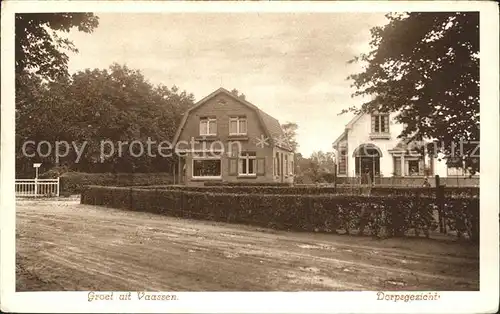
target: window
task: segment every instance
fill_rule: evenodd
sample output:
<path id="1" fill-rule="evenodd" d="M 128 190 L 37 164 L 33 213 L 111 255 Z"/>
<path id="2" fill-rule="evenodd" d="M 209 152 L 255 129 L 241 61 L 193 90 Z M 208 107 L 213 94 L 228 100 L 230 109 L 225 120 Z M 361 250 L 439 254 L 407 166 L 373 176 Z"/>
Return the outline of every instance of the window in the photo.
<path id="1" fill-rule="evenodd" d="M 420 164 L 419 160 L 408 160 L 408 175 L 412 176 L 416 176 L 420 175 Z"/>
<path id="2" fill-rule="evenodd" d="M 221 159 L 193 159 L 193 178 L 200 177 L 210 177 L 219 178 L 221 175 Z"/>
<path id="3" fill-rule="evenodd" d="M 214 118 L 209 118 L 203 117 L 205 118 L 200 118 L 200 135 L 216 135 L 216 119 Z"/>
<path id="4" fill-rule="evenodd" d="M 221 160 L 219 156 L 215 156 L 208 154 L 196 154 L 193 156 L 192 169 L 192 178 L 221 178 Z"/>
<path id="5" fill-rule="evenodd" d="M 245 117 L 233 117 L 231 118 L 230 119 L 230 123 L 229 134 L 232 135 L 242 135 L 247 134 L 247 121 Z"/>
<path id="6" fill-rule="evenodd" d="M 338 173 L 342 175 L 346 175 L 347 173 L 347 150 L 344 149 L 339 151 L 339 160 Z"/>
<path id="7" fill-rule="evenodd" d="M 372 133 L 389 133 L 389 115 L 387 114 L 372 114 Z"/>
<path id="8" fill-rule="evenodd" d="M 256 169 L 256 153 L 254 152 L 248 152 L 240 155 L 239 159 L 238 170 L 238 175 L 243 176 L 255 176 L 257 172 Z"/>

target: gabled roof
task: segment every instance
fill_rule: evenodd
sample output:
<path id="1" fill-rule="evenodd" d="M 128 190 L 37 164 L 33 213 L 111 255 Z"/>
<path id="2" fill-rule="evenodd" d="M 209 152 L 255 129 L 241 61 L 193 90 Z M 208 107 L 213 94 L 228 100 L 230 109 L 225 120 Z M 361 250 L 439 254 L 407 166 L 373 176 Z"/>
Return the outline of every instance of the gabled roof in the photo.
<path id="1" fill-rule="evenodd" d="M 280 138 L 284 139 L 284 133 L 278 120 L 259 109 L 258 107 L 223 88 L 219 88 L 199 101 L 192 107 L 186 111 L 182 119 L 179 127 L 174 137 L 173 144 L 177 143 L 180 135 L 191 112 L 200 107 L 219 94 L 223 94 L 254 110 L 257 115 L 259 122 L 263 128 L 266 136 L 270 139 L 270 142 L 276 146 L 282 143 L 279 147 L 291 151 L 290 146 L 284 141 L 278 141 L 281 143 L 276 143 L 276 140 Z"/>
<path id="2" fill-rule="evenodd" d="M 345 125 L 345 131 L 341 133 L 339 137 L 332 143 L 332 147 L 335 148 L 346 135 L 348 130 L 352 128 L 355 123 L 365 114 L 364 112 L 360 112 L 360 113 L 353 117 L 349 123 Z"/>
<path id="3" fill-rule="evenodd" d="M 360 112 L 360 113 L 356 115 L 356 116 L 352 118 L 350 122 L 346 125 L 346 129 L 351 129 L 356 122 L 366 113 L 364 112 Z"/>
<path id="4" fill-rule="evenodd" d="M 337 147 L 340 142 L 346 135 L 346 131 L 342 132 L 340 136 L 333 142 L 332 146 L 333 148 Z"/>

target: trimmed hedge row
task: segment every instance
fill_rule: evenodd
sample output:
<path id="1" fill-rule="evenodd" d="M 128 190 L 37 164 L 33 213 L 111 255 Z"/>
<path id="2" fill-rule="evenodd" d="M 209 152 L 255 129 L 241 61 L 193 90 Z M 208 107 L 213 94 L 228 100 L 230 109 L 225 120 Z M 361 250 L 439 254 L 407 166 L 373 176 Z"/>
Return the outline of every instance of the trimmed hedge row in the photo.
<path id="1" fill-rule="evenodd" d="M 173 184 L 173 178 L 171 174 L 167 173 L 93 173 L 71 172 L 67 172 L 60 176 L 60 188 L 62 193 L 80 193 L 85 186 L 90 185 L 117 186 L 134 186 L 157 185 Z"/>
<path id="2" fill-rule="evenodd" d="M 333 194 L 344 194 L 348 195 L 353 194 L 357 195 L 362 192 L 360 187 L 342 187 L 300 186 L 209 186 L 173 186 L 163 185 L 157 186 L 154 185 L 150 186 L 144 186 L 139 188 L 154 189 L 181 190 L 196 192 L 231 193 L 250 194 L 268 194 L 291 195 L 310 195 Z M 376 187 L 371 188 L 371 195 L 378 196 L 389 196 L 393 195 L 408 196 L 412 196 L 421 195 L 435 198 L 436 192 L 435 188 L 419 187 Z M 444 195 L 448 197 L 479 197 L 479 188 L 467 187 L 444 187 Z"/>
<path id="3" fill-rule="evenodd" d="M 218 186 L 228 187 L 235 186 L 273 186 L 277 187 L 290 186 L 292 185 L 290 183 L 274 182 L 230 182 L 210 181 L 206 181 L 202 184 L 205 186 L 211 186 L 209 187 Z"/>
<path id="4" fill-rule="evenodd" d="M 197 192 L 183 190 L 147 189 L 91 186 L 84 188 L 81 199 L 82 204 L 102 205 L 117 208 L 160 214 L 177 217 L 247 224 L 286 230 L 304 231 L 341 232 L 349 234 L 356 230 L 363 235 L 367 229 L 371 235 L 382 237 L 410 235 L 412 229 L 415 235 L 423 234 L 427 236 L 438 227 L 433 215 L 435 207 L 435 198 L 427 197 L 390 196 L 328 195 L 288 195 Z M 477 241 L 479 237 L 479 198 L 446 198 L 445 214 L 449 229 L 455 231 L 462 237 L 466 237 Z"/>

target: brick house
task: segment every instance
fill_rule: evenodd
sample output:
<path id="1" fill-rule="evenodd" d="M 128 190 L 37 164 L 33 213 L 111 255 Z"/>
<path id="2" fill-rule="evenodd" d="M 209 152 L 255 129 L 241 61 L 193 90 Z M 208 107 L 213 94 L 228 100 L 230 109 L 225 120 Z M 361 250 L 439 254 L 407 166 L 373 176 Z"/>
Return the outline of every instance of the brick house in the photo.
<path id="1" fill-rule="evenodd" d="M 409 143 L 396 137 L 403 131 L 403 125 L 395 121 L 394 116 L 398 113 L 361 113 L 355 116 L 346 126 L 344 131 L 333 143 L 333 147 L 337 161 L 337 172 L 338 182 L 352 182 L 347 178 L 359 177 L 361 173 L 369 172 L 372 179 L 376 182 L 389 184 L 396 182 L 403 184 L 422 184 L 425 177 L 429 177 L 431 185 L 435 174 L 445 178 L 448 185 L 456 184 L 473 185 L 478 184 L 478 176 L 472 179 L 460 168 L 448 167 L 445 160 L 439 157 L 443 156 L 430 157 L 418 151 L 416 143 Z M 459 177 L 464 179 L 457 183 L 450 179 Z"/>
<path id="2" fill-rule="evenodd" d="M 175 174 L 177 184 L 196 185 L 202 185 L 206 181 L 241 182 L 274 182 L 293 183 L 294 155 L 292 151 L 285 141 L 284 134 L 279 121 L 267 114 L 251 103 L 233 94 L 224 88 L 220 88 L 198 102 L 186 112 L 175 135 L 173 142 L 176 154 L 180 157 Z"/>

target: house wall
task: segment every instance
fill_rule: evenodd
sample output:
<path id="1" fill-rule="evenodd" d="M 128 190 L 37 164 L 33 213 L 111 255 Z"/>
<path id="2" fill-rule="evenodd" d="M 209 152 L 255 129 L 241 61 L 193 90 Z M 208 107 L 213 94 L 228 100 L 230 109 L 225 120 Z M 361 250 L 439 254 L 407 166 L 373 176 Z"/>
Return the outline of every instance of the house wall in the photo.
<path id="1" fill-rule="evenodd" d="M 295 175 L 294 170 L 295 165 L 293 165 L 294 157 L 294 153 L 288 151 L 280 148 L 278 147 L 274 147 L 272 156 L 273 156 L 271 171 L 273 175 L 273 180 L 275 182 L 281 182 L 281 176 L 279 175 L 274 175 L 275 174 L 274 169 L 274 158 L 276 158 L 277 154 L 283 161 L 283 182 L 286 183 L 293 183 Z M 288 158 L 288 173 L 286 172 L 285 157 L 286 155 Z"/>
<path id="2" fill-rule="evenodd" d="M 267 148 L 265 149 L 260 149 L 256 151 L 256 158 L 265 158 L 265 175 L 258 175 L 254 177 L 240 177 L 229 174 L 229 157 L 225 154 L 221 156 L 221 171 L 222 177 L 220 180 L 214 179 L 202 179 L 192 178 L 193 164 L 193 159 L 191 154 L 187 154 L 186 159 L 186 184 L 193 186 L 199 186 L 203 185 L 205 181 L 239 182 L 275 182 L 273 175 L 273 164 L 271 156 L 272 148 Z"/>
<path id="3" fill-rule="evenodd" d="M 247 106 L 223 94 L 216 96 L 197 108 L 190 112 L 185 124 L 179 135 L 177 149 L 217 149 L 222 150 L 221 154 L 221 172 L 222 178 L 218 181 L 231 182 L 239 181 L 260 182 L 274 182 L 273 169 L 273 148 L 269 146 L 260 147 L 256 145 L 256 139 L 265 134 L 264 130 L 255 111 Z M 256 158 L 264 158 L 265 171 L 264 175 L 258 175 L 255 177 L 241 177 L 229 175 L 229 157 L 236 157 L 238 147 L 243 151 L 251 151 L 256 152 Z M 229 136 L 229 122 L 230 116 L 238 116 L 245 115 L 247 119 L 247 136 Z M 201 117 L 206 117 L 208 116 L 217 118 L 217 136 L 202 138 L 199 133 L 199 122 Z M 209 179 L 192 179 L 192 170 L 193 160 L 192 155 L 188 153 L 186 156 L 186 168 L 185 183 L 188 185 L 201 185 Z M 221 104 L 221 99 L 226 104 Z"/>
<path id="4" fill-rule="evenodd" d="M 395 122 L 394 118 L 398 113 L 390 113 L 389 128 L 390 138 L 386 139 L 370 139 L 371 127 L 371 115 L 367 114 L 360 117 L 352 126 L 352 128 L 347 130 L 347 142 L 348 146 L 347 159 L 347 175 L 345 176 L 351 177 L 355 176 L 355 161 L 354 152 L 360 145 L 367 144 L 371 144 L 375 145 L 380 149 L 382 156 L 380 159 L 380 172 L 382 177 L 393 177 L 394 167 L 393 155 L 388 151 L 395 147 L 401 140 L 397 137 L 403 130 L 403 125 Z M 434 175 L 438 174 L 442 177 L 447 177 L 447 168 L 445 160 L 438 161 L 443 156 L 434 157 Z M 426 158 L 426 163 L 428 163 L 430 159 Z"/>
<path id="5" fill-rule="evenodd" d="M 382 153 L 382 157 L 380 159 L 380 171 L 382 176 L 392 176 L 393 168 L 393 163 L 392 156 L 388 151 L 396 146 L 401 141 L 397 137 L 402 130 L 402 125 L 394 123 L 393 118 L 395 114 L 390 114 L 389 125 L 390 139 L 370 139 L 371 127 L 371 115 L 365 114 L 356 122 L 348 132 L 348 153 L 347 172 L 348 176 L 355 176 L 355 157 L 353 156 L 354 152 L 360 145 L 369 143 L 377 146 Z"/>

